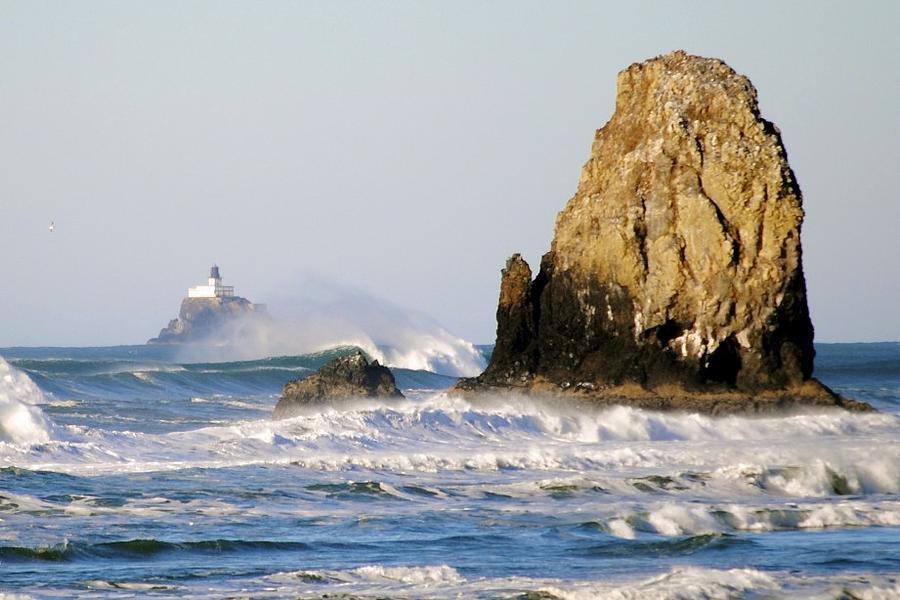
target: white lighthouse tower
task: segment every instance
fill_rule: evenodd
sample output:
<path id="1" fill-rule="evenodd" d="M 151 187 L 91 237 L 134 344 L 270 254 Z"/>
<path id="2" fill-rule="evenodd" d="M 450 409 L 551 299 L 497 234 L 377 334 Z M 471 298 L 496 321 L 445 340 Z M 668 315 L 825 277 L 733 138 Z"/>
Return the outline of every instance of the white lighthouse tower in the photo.
<path id="1" fill-rule="evenodd" d="M 207 285 L 200 285 L 189 288 L 188 293 L 188 298 L 215 298 L 230 297 L 234 295 L 234 290 L 233 286 L 224 286 L 217 265 L 212 265 L 210 272 Z"/>

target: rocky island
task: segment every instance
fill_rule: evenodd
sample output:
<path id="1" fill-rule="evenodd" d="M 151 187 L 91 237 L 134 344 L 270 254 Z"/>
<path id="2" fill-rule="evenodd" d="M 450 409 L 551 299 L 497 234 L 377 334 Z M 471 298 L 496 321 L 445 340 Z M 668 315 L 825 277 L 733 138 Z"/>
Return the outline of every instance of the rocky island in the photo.
<path id="1" fill-rule="evenodd" d="M 576 193 L 557 217 L 554 239 L 536 277 L 520 255 L 511 256 L 503 270 L 497 317 L 497 340 L 489 366 L 479 377 L 461 380 L 454 390 L 464 394 L 508 392 L 575 397 L 602 404 L 624 404 L 654 409 L 682 409 L 708 413 L 753 412 L 805 406 L 837 406 L 855 410 L 872 410 L 869 405 L 840 397 L 813 378 L 813 327 L 808 313 L 800 237 L 803 215 L 801 195 L 776 126 L 761 117 L 753 84 L 719 60 L 694 56 L 678 51 L 627 67 L 619 74 L 615 112 L 607 124 L 596 132 L 589 160 L 584 164 Z"/>
<path id="2" fill-rule="evenodd" d="M 232 337 L 234 333 L 230 327 L 243 323 L 248 319 L 265 318 L 267 313 L 264 304 L 255 304 L 243 297 L 235 296 L 233 287 L 223 285 L 218 266 L 212 265 L 207 284 L 189 288 L 187 297 L 182 300 L 178 318 L 171 320 L 167 326 L 161 330 L 158 336 L 149 340 L 149 344 L 217 343 L 222 335 Z"/>
<path id="3" fill-rule="evenodd" d="M 365 398 L 400 399 L 405 398 L 397 387 L 392 373 L 388 368 L 379 364 L 377 360 L 370 361 L 361 351 L 357 350 L 352 354 L 338 358 L 324 365 L 317 371 L 306 378 L 291 381 L 286 384 L 274 411 L 273 418 L 280 419 L 291 417 L 310 407 L 320 407 L 336 401 Z"/>

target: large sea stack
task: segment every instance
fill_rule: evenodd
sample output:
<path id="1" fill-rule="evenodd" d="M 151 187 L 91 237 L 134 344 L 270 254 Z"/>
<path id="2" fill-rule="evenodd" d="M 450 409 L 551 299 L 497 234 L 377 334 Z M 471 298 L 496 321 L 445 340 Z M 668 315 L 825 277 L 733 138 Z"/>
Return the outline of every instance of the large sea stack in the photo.
<path id="1" fill-rule="evenodd" d="M 756 91 L 750 82 L 719 60 L 692 56 L 679 51 L 633 65 L 619 74 L 615 114 L 595 135 L 590 158 L 583 167 L 577 192 L 558 216 L 551 248 L 543 258 L 536 278 L 519 254 L 509 259 L 502 273 L 496 346 L 489 366 L 481 376 L 459 382 L 457 389 L 470 392 L 506 390 L 580 395 L 602 403 L 623 403 L 651 408 L 698 410 L 711 413 L 764 410 L 799 405 L 834 405 L 867 410 L 868 405 L 841 398 L 812 378 L 814 349 L 801 256 L 800 232 L 803 215 L 801 195 L 776 126 L 760 117 Z"/>
<path id="2" fill-rule="evenodd" d="M 167 326 L 161 330 L 158 336 L 149 340 L 148 344 L 218 343 L 242 332 L 236 325 L 244 325 L 256 319 L 266 319 L 266 310 L 242 297 L 232 296 L 217 298 L 183 298 L 178 318 L 171 320 Z"/>

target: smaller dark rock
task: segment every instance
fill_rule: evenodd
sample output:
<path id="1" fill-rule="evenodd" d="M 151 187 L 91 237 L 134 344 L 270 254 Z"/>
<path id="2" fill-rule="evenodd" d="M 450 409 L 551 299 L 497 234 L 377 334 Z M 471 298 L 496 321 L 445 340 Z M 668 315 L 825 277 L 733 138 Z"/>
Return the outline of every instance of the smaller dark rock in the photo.
<path id="1" fill-rule="evenodd" d="M 360 350 L 352 354 L 338 358 L 324 365 L 315 373 L 303 379 L 293 380 L 286 384 L 274 411 L 273 418 L 280 419 L 291 417 L 312 406 L 324 405 L 336 400 L 367 398 L 403 398 L 391 371 L 374 360 L 370 362 Z"/>

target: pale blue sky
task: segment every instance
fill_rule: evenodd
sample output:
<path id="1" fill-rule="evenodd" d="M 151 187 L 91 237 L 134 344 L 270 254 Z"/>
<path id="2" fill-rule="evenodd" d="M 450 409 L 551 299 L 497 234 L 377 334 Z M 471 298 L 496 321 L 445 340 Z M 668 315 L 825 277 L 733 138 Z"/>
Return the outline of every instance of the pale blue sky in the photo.
<path id="1" fill-rule="evenodd" d="M 28 2 L 0 1 L 0 286 L 0 346 L 142 343 L 172 318 L 187 287 L 201 281 L 213 260 L 239 293 L 261 302 L 313 271 L 433 316 L 452 331 L 476 342 L 493 342 L 500 268 L 509 254 L 522 252 L 534 268 L 551 240 L 554 217 L 573 193 L 594 133 L 612 114 L 617 72 L 630 64 L 677 48 L 723 59 L 756 84 L 763 114 L 779 126 L 805 197 L 804 253 L 812 314 L 819 341 L 900 340 L 900 210 L 897 191 L 900 184 L 900 2 L 327 2 Z"/>

